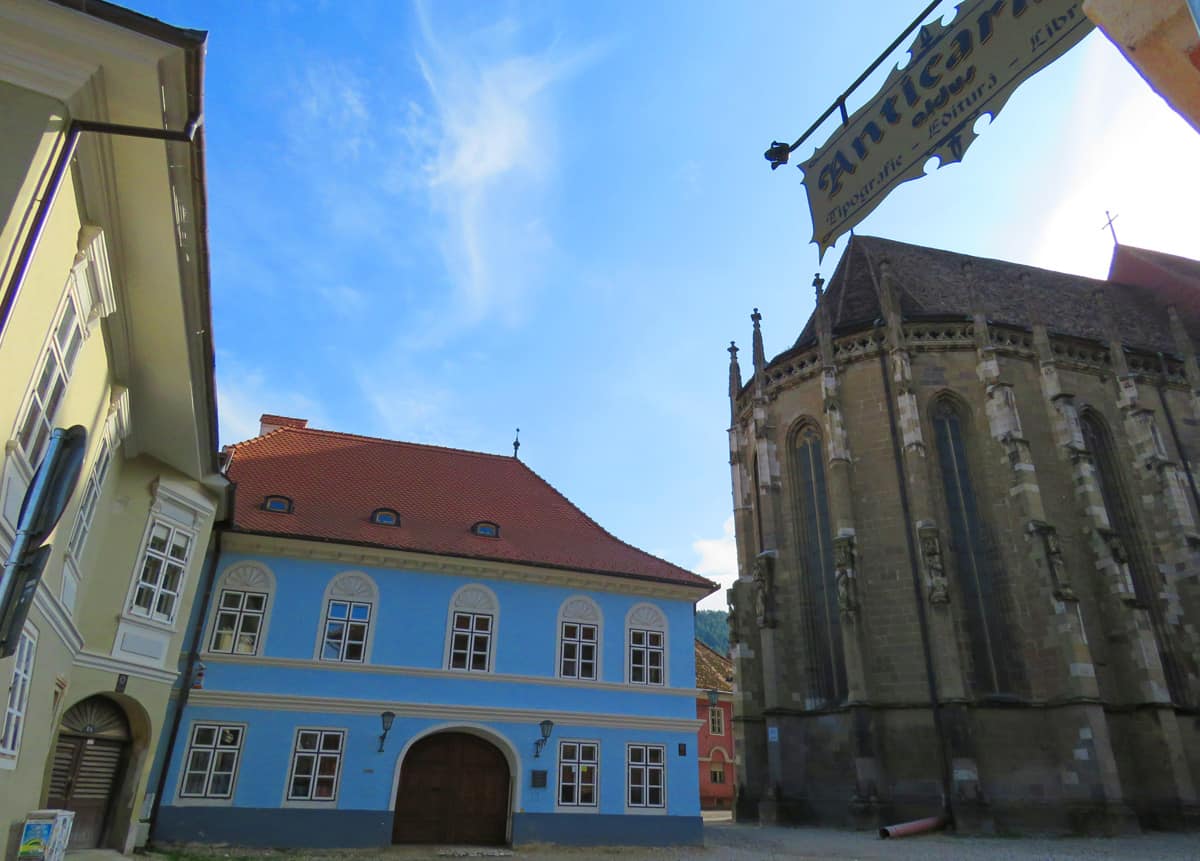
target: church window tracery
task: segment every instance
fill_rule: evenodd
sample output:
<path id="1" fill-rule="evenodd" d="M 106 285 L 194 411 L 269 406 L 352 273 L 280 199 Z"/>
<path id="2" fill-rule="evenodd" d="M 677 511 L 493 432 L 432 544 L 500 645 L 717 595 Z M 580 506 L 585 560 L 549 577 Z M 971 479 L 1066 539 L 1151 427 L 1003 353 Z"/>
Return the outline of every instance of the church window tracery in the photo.
<path id="1" fill-rule="evenodd" d="M 965 439 L 963 412 L 950 397 L 941 397 L 934 405 L 933 420 L 939 465 L 948 517 L 951 556 L 955 562 L 966 619 L 973 667 L 972 684 L 978 692 L 988 694 L 1013 693 L 1013 676 L 1009 662 L 1013 650 L 1006 647 L 1006 632 L 1002 612 L 1004 597 L 994 554 L 990 551 L 971 473 Z"/>
<path id="2" fill-rule="evenodd" d="M 794 499 L 799 552 L 807 600 L 806 627 L 808 641 L 810 688 L 815 698 L 828 702 L 839 702 L 846 696 L 847 684 L 840 624 L 832 534 L 827 497 L 823 443 L 817 424 L 805 421 L 793 434 L 792 448 Z"/>
<path id="3" fill-rule="evenodd" d="M 1116 547 L 1122 548 L 1117 564 L 1128 563 L 1137 602 L 1147 608 L 1172 700 L 1185 703 L 1186 684 L 1166 631 L 1165 621 L 1153 585 L 1152 565 L 1148 561 L 1121 475 L 1112 438 L 1102 419 L 1092 409 L 1085 409 L 1079 417 L 1084 445 L 1093 458 L 1097 481 L 1110 527 L 1117 538 Z"/>

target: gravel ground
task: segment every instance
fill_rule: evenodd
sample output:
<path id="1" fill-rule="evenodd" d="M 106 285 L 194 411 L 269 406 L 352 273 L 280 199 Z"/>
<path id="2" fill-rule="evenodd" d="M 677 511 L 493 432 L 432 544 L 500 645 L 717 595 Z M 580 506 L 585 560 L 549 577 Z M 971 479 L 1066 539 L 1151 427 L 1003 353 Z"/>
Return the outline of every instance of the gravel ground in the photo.
<path id="1" fill-rule="evenodd" d="M 778 859 L 883 859 L 890 861 L 1006 861 L 1010 859 L 1105 861 L 1163 861 L 1200 860 L 1200 834 L 1156 833 L 1120 838 L 1075 838 L 1041 837 L 999 838 L 965 837 L 937 834 L 885 841 L 870 833 L 814 828 L 776 828 L 708 820 L 705 826 L 706 846 L 667 849 L 534 847 L 517 849 L 396 848 L 385 850 L 347 850 L 325 853 L 262 851 L 207 847 L 157 856 L 175 861 L 255 861 L 274 858 L 280 861 L 336 861 L 380 858 L 389 861 L 441 861 L 448 858 L 504 858 L 549 861 L 560 858 L 570 861 L 641 861 L 772 861 Z"/>

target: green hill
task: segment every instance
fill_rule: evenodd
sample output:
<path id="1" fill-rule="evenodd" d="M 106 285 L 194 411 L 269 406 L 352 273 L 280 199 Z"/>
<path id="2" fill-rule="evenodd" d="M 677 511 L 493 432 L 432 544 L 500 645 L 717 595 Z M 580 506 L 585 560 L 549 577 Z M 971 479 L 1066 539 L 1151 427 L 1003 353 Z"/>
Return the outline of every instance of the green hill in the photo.
<path id="1" fill-rule="evenodd" d="M 727 655 L 729 651 L 729 643 L 726 611 L 701 610 L 696 612 L 695 625 L 695 634 L 698 639 L 722 655 Z"/>

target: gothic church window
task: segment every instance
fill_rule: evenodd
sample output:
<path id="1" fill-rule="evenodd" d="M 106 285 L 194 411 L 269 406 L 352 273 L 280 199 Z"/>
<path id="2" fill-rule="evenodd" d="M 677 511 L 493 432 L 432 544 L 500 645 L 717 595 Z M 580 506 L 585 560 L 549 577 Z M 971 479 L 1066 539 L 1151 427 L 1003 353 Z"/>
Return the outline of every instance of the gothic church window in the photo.
<path id="1" fill-rule="evenodd" d="M 964 420 L 962 411 L 949 397 L 942 397 L 933 407 L 933 421 L 939 466 L 948 517 L 949 541 L 957 572 L 966 618 L 973 669 L 972 683 L 977 692 L 988 694 L 1011 693 L 1013 689 L 1012 673 L 1008 664 L 1011 650 L 1007 648 L 1002 613 L 1004 600 L 993 554 L 989 552 L 984 523 L 979 508 L 964 439 Z"/>
<path id="2" fill-rule="evenodd" d="M 1096 476 L 1108 521 L 1128 561 L 1136 599 L 1148 610 L 1171 697 L 1176 702 L 1185 702 L 1186 683 L 1171 646 L 1161 608 L 1155 594 L 1153 566 L 1148 562 L 1134 515 L 1127 500 L 1126 490 L 1121 475 L 1112 438 L 1100 417 L 1089 408 L 1081 412 L 1080 421 L 1084 444 L 1093 457 Z"/>
<path id="3" fill-rule="evenodd" d="M 845 697 L 847 687 L 834 566 L 831 523 L 828 507 L 822 438 L 816 424 L 805 421 L 792 436 L 793 495 L 798 544 L 806 601 L 806 627 L 810 692 L 814 698 L 828 703 L 839 702 Z"/>

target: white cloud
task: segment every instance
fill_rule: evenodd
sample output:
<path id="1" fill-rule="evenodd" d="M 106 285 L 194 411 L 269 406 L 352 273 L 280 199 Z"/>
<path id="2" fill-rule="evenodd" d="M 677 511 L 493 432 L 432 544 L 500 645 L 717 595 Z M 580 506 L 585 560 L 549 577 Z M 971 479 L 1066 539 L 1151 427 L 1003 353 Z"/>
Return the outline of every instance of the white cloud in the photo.
<path id="1" fill-rule="evenodd" d="M 424 166 L 432 202 L 444 229 L 441 246 L 444 263 L 456 287 L 461 321 L 469 325 L 484 318 L 514 321 L 521 317 L 521 298 L 536 286 L 543 264 L 555 245 L 544 208 L 546 192 L 557 167 L 554 89 L 599 53 L 591 48 L 568 53 L 553 45 L 540 51 L 516 50 L 497 57 L 496 44 L 515 42 L 521 28 L 509 20 L 498 21 L 485 29 L 445 36 L 436 29 L 428 6 L 419 3 L 416 8 L 422 36 L 419 62 L 432 99 L 433 116 L 421 116 L 421 128 L 412 134 L 426 144 L 430 144 L 429 123 L 435 130 L 432 154 Z"/>
<path id="2" fill-rule="evenodd" d="M 300 392 L 282 387 L 268 377 L 263 369 L 244 366 L 230 354 L 218 351 L 217 387 L 218 401 L 219 435 L 222 446 L 246 440 L 258 435 L 261 415 L 265 413 L 294 416 L 309 419 L 310 426 L 325 427 L 324 412 L 317 401 Z"/>
<path id="3" fill-rule="evenodd" d="M 699 560 L 693 567 L 694 572 L 719 583 L 723 588 L 704 599 L 697 605 L 699 610 L 727 610 L 725 590 L 737 580 L 737 551 L 735 537 L 734 517 L 730 516 L 723 524 L 723 533 L 720 538 L 698 539 L 691 545 Z"/>
<path id="4" fill-rule="evenodd" d="M 1072 151 L 1048 156 L 1048 162 L 1071 165 L 1064 176 L 1054 178 L 1059 187 L 1054 208 L 1041 216 L 1027 234 L 1039 237 L 1027 260 L 1035 265 L 1097 278 L 1106 277 L 1112 250 L 1112 236 L 1104 226 L 1106 209 L 1116 215 L 1115 228 L 1120 243 L 1195 257 L 1195 228 L 1194 201 L 1200 197 L 1200 176 L 1193 167 L 1200 162 L 1200 139 L 1185 121 L 1158 97 L 1108 41 L 1096 37 L 1088 43 L 1081 84 L 1068 125 L 1072 132 Z"/>

